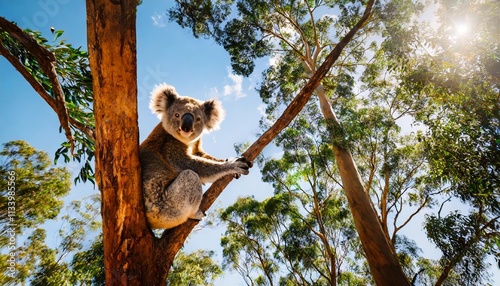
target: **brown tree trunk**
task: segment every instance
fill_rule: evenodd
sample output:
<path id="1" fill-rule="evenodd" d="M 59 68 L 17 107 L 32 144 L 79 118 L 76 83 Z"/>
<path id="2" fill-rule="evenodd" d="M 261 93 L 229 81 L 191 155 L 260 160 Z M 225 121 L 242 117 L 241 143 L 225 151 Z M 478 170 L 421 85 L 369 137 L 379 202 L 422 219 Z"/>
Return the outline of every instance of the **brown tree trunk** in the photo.
<path id="1" fill-rule="evenodd" d="M 376 284 L 380 286 L 385 285 L 396 285 L 401 286 L 410 285 L 408 280 L 403 272 L 389 237 L 385 232 L 374 208 L 368 192 L 366 192 L 362 181 L 350 151 L 344 145 L 342 128 L 322 87 L 320 84 L 316 90 L 319 99 L 321 111 L 328 122 L 335 157 L 344 189 L 357 231 L 370 268 L 370 271 Z"/>
<path id="2" fill-rule="evenodd" d="M 381 226 L 369 196 L 365 191 L 354 161 L 348 149 L 338 146 L 334 146 L 334 151 L 344 188 L 359 237 L 369 265 L 372 276 L 377 285 L 381 286 L 385 285 L 389 286 L 396 285 L 401 286 L 410 285 L 408 280 L 404 274 L 391 245 Z"/>
<path id="3" fill-rule="evenodd" d="M 96 121 L 95 136 L 96 180 L 102 195 L 102 212 L 106 285 L 164 285 L 167 271 L 163 264 L 157 262 L 157 242 L 147 224 L 143 209 L 139 157 L 139 141 L 137 107 L 136 60 L 136 0 L 113 1 L 109 0 L 87 0 L 87 14 L 88 46 L 90 57 L 90 65 L 93 77 L 94 111 Z"/>

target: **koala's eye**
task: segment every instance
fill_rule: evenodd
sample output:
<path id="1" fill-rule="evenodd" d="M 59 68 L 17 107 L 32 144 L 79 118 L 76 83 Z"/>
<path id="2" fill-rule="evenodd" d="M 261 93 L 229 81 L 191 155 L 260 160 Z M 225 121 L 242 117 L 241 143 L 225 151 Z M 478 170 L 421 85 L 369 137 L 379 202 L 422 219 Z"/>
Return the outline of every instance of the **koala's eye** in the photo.
<path id="1" fill-rule="evenodd" d="M 175 117 L 179 117 L 181 115 L 179 113 L 175 113 Z"/>
<path id="2" fill-rule="evenodd" d="M 202 121 L 201 120 L 201 117 L 197 117 L 196 120 L 198 122 Z"/>

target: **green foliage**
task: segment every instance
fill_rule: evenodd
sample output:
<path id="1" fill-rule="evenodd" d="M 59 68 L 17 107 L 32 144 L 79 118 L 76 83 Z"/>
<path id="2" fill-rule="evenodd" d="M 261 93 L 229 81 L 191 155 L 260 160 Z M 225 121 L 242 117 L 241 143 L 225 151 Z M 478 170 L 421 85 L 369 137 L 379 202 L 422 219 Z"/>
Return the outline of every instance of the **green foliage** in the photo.
<path id="1" fill-rule="evenodd" d="M 332 47 L 328 37 L 331 32 L 331 28 L 335 24 L 337 32 L 335 36 L 337 40 L 342 36 L 346 29 L 352 27 L 360 14 L 360 4 L 353 1 L 275 1 L 253 0 L 228 1 L 220 0 L 215 3 L 211 1 L 190 1 L 178 0 L 173 8 L 169 10 L 170 20 L 175 21 L 182 27 L 190 28 L 195 36 L 203 35 L 215 39 L 217 43 L 224 47 L 231 57 L 232 69 L 238 74 L 249 76 L 253 71 L 255 66 L 254 61 L 259 58 L 270 55 L 277 51 L 293 50 L 294 53 L 300 53 L 304 56 L 310 57 L 314 53 L 319 53 L 315 57 L 319 63 Z M 337 22 L 331 17 L 322 15 L 325 9 L 342 11 L 342 15 Z M 316 46 L 317 42 L 321 46 Z"/>
<path id="2" fill-rule="evenodd" d="M 59 168 L 52 166 L 47 154 L 42 151 L 38 151 L 25 142 L 20 141 L 13 141 L 3 144 L 3 148 L 0 154 L 0 188 L 1 192 L 0 201 L 0 227 L 3 233 L 10 228 L 10 224 L 14 226 L 16 233 L 23 233 L 26 229 L 35 227 L 48 219 L 53 219 L 57 216 L 63 205 L 62 198 L 69 193 L 71 184 L 69 179 L 70 175 L 66 168 Z M 8 212 L 10 204 L 8 203 L 13 200 L 15 201 L 13 216 L 10 216 Z M 5 236 L 2 236 L 0 247 L 6 246 Z"/>
<path id="3" fill-rule="evenodd" d="M 102 247 L 102 238 L 98 235 L 90 250 L 80 252 L 87 241 L 87 237 L 101 228 L 99 220 L 100 214 L 99 209 L 100 201 L 97 195 L 86 199 L 84 205 L 79 201 L 72 202 L 68 207 L 69 214 L 61 217 L 62 226 L 59 232 L 59 244 L 57 248 L 51 248 L 46 243 L 47 231 L 41 227 L 40 223 L 32 226 L 32 231 L 24 230 L 22 235 L 28 237 L 13 251 L 16 255 L 16 269 L 14 277 L 1 273 L 0 280 L 3 285 L 16 285 L 27 282 L 31 285 L 91 285 L 104 285 L 98 279 L 103 277 L 103 262 L 102 251 L 93 251 L 101 245 Z M 1 254 L 0 259 L 2 266 L 6 265 L 6 259 L 9 254 Z M 81 261 L 75 259 L 85 258 L 88 264 L 83 265 Z M 73 257 L 73 262 L 69 263 L 67 257 Z"/>
<path id="4" fill-rule="evenodd" d="M 500 189 L 500 111 L 500 106 L 498 102 L 498 96 L 491 90 L 484 90 L 479 93 L 473 91 L 455 95 L 447 101 L 447 106 L 438 109 L 440 114 L 427 122 L 432 134 L 425 142 L 429 149 L 429 158 L 434 168 L 434 175 L 450 182 L 453 190 L 462 200 L 471 202 L 477 206 L 487 204 L 493 214 L 500 214 L 500 204 L 496 190 Z"/>
<path id="5" fill-rule="evenodd" d="M 212 259 L 214 252 L 212 251 L 199 250 L 188 254 L 180 251 L 176 256 L 171 270 L 167 279 L 167 286 L 181 286 L 188 285 L 192 286 L 199 285 L 214 285 L 213 281 L 221 275 L 222 271 L 218 264 Z"/>
<path id="6" fill-rule="evenodd" d="M 192 29 L 193 36 L 197 38 L 200 36 L 208 37 L 216 35 L 220 32 L 219 28 L 226 19 L 230 12 L 230 5 L 231 1 L 217 1 L 215 4 L 210 1 L 201 1 L 180 0 L 176 1 L 177 8 L 167 11 L 171 20 L 176 20 L 181 27 L 188 27 Z M 204 22 L 199 20 L 204 19 Z"/>
<path id="7" fill-rule="evenodd" d="M 469 283 L 479 283 L 487 278 L 486 273 L 486 267 L 484 260 L 489 251 L 487 246 L 492 229 L 496 228 L 492 225 L 484 225 L 484 218 L 479 218 L 477 213 L 472 212 L 467 217 L 456 211 L 442 217 L 432 215 L 427 217 L 425 225 L 429 239 L 434 242 L 443 254 L 438 264 L 444 269 L 450 269 L 459 277 Z"/>
<path id="8" fill-rule="evenodd" d="M 84 285 L 90 285 L 101 286 L 105 285 L 104 251 L 103 240 L 102 233 L 95 238 L 95 239 L 89 249 L 84 250 L 77 253 L 73 256 L 70 266 L 74 271 L 78 281 Z"/>
<path id="9" fill-rule="evenodd" d="M 282 106 L 282 104 L 291 102 L 293 99 L 294 92 L 299 89 L 301 84 L 303 84 L 306 79 L 304 75 L 304 68 L 299 60 L 291 53 L 288 53 L 283 56 L 283 59 L 277 62 L 275 66 L 271 66 L 263 72 L 263 80 L 260 86 L 257 90 L 266 106 L 267 121 L 275 121 L 273 116 L 277 107 Z"/>
<path id="10" fill-rule="evenodd" d="M 87 52 L 73 46 L 62 39 L 63 31 L 59 30 L 53 31 L 53 38 L 52 43 L 42 36 L 40 32 L 27 29 L 23 31 L 31 36 L 40 45 L 54 54 L 56 61 L 54 68 L 64 94 L 69 117 L 73 119 L 76 123 L 71 124 L 72 133 L 75 143 L 75 149 L 72 155 L 69 142 L 63 142 L 60 147 L 55 153 L 55 162 L 62 156 L 66 164 L 72 160 L 83 164 L 79 174 L 75 179 L 75 183 L 81 180 L 85 182 L 88 180 L 94 183 L 94 174 L 92 166 L 89 162 L 93 159 L 94 153 L 94 144 L 93 139 L 89 137 L 89 132 L 85 132 L 81 129 L 93 130 L 95 126 L 95 120 L 93 114 L 93 104 L 92 81 L 89 65 Z M 25 67 L 29 71 L 31 75 L 43 88 L 48 95 L 55 98 L 55 96 L 51 82 L 48 75 L 44 74 L 38 62 L 29 50 L 8 35 L 7 32 L 0 32 L 0 39 L 2 43 Z"/>
<path id="11" fill-rule="evenodd" d="M 317 105 L 311 104 L 306 106 L 306 111 L 293 121 L 292 125 L 277 137 L 276 143 L 285 151 L 280 158 L 266 159 L 262 163 L 263 180 L 272 184 L 275 190 L 275 195 L 263 201 L 258 201 L 250 197 L 241 198 L 234 204 L 221 212 L 220 219 L 228 225 L 225 235 L 221 240 L 224 258 L 223 263 L 224 268 L 234 270 L 241 274 L 247 284 L 268 285 L 272 284 L 289 285 L 332 285 L 335 281 L 342 285 L 366 285 L 367 281 L 360 269 L 362 258 L 356 255 L 360 250 L 353 223 L 337 177 L 328 136 L 324 136 L 326 128 L 324 121 L 314 122 L 308 117 L 318 113 Z"/>

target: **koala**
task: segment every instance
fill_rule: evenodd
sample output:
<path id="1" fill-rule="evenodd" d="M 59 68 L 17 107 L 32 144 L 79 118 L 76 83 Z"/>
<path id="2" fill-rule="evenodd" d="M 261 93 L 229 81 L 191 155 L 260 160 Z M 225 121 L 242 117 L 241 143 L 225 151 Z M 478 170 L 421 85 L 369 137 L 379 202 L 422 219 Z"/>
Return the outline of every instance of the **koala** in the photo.
<path id="1" fill-rule="evenodd" d="M 189 219 L 201 220 L 205 215 L 199 208 L 203 196 L 202 184 L 215 181 L 223 176 L 232 175 L 238 178 L 249 173 L 252 163 L 243 158 L 235 160 L 223 160 L 212 157 L 203 151 L 201 137 L 203 131 L 208 132 L 218 128 L 225 114 L 219 101 L 214 99 L 202 101 L 186 96 L 179 96 L 173 86 L 163 84 L 156 87 L 151 94 L 150 108 L 161 120 L 148 137 L 140 144 L 140 161 L 142 170 L 143 194 L 148 222 L 152 229 L 165 229 L 172 228 L 183 223 Z"/>

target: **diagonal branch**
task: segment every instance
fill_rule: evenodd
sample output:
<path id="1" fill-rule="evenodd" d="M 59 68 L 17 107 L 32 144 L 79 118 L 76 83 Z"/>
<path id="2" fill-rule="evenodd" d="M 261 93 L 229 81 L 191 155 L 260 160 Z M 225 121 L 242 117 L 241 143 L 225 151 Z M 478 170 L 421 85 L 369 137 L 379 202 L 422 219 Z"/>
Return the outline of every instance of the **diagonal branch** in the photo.
<path id="1" fill-rule="evenodd" d="M 17 26 L 0 16 L 0 29 L 16 40 L 34 56 L 38 62 L 43 72 L 46 74 L 50 81 L 54 92 L 54 98 L 47 94 L 45 90 L 33 77 L 19 61 L 16 57 L 15 57 L 1 44 L 0 52 L 23 76 L 42 97 L 56 113 L 65 132 L 66 137 L 71 144 L 71 153 L 73 154 L 74 144 L 75 146 L 70 127 L 70 118 L 66 107 L 64 94 L 55 69 L 56 59 L 54 55 L 48 50 L 37 43 L 38 42 Z"/>
<path id="2" fill-rule="evenodd" d="M 0 55 L 4 56 L 13 66 L 26 80 L 33 88 L 46 102 L 53 110 L 57 110 L 57 103 L 55 99 L 48 94 L 41 84 L 37 81 L 20 61 L 6 48 L 0 42 Z M 69 117 L 69 123 L 77 129 L 81 131 L 88 136 L 91 140 L 95 140 L 93 129 L 71 117 Z"/>
<path id="3" fill-rule="evenodd" d="M 354 36 L 364 25 L 370 16 L 374 0 L 370 0 L 362 17 L 339 42 L 326 58 L 325 60 L 290 104 L 285 110 L 279 119 L 243 153 L 243 157 L 252 162 L 268 144 L 293 120 L 306 104 L 316 88 L 320 85 L 321 81 L 325 77 L 344 49 Z M 165 231 L 159 243 L 162 251 L 169 251 L 163 255 L 174 255 L 179 251 L 187 237 L 193 228 L 199 222 L 192 220 L 188 220 L 187 222 L 175 228 L 171 229 Z M 205 193 L 199 209 L 204 211 L 208 210 L 225 188 L 232 180 L 233 176 L 227 176 L 214 182 L 211 186 Z M 166 265 L 169 269 L 171 265 Z"/>

